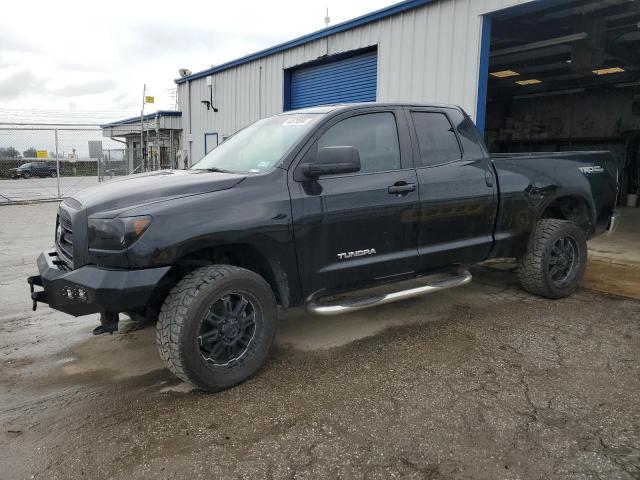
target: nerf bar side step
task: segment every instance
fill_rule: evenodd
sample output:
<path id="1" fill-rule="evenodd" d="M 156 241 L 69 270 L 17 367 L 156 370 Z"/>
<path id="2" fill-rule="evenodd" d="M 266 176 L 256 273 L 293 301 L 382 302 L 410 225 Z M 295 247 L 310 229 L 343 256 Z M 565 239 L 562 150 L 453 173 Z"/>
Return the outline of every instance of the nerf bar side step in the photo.
<path id="1" fill-rule="evenodd" d="M 422 286 L 381 295 L 374 296 L 363 299 L 358 299 L 350 302 L 348 301 L 338 304 L 321 304 L 314 301 L 309 302 L 306 307 L 309 312 L 326 316 L 337 315 L 356 311 L 414 297 L 431 293 L 468 284 L 472 280 L 472 276 L 469 271 L 465 270 L 457 272 L 450 277 L 434 281 Z"/>

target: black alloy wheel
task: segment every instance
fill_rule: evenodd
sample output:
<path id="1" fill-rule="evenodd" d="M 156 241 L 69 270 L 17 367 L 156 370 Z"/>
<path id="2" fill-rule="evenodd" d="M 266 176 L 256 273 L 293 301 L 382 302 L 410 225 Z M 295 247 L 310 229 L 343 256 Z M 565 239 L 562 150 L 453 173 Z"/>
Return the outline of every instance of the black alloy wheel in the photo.
<path id="1" fill-rule="evenodd" d="M 566 297 L 576 291 L 585 272 L 588 254 L 586 240 L 586 235 L 582 228 L 568 220 L 546 218 L 540 220 L 536 223 L 530 236 L 526 251 L 523 256 L 518 259 L 518 277 L 523 288 L 533 294 L 548 298 L 558 299 Z"/>
<path id="2" fill-rule="evenodd" d="M 548 264 L 548 269 L 551 280 L 558 286 L 563 286 L 571 282 L 575 276 L 579 262 L 579 252 L 576 241 L 570 234 L 557 239 L 550 252 Z"/>
<path id="3" fill-rule="evenodd" d="M 240 292 L 234 292 L 219 298 L 212 303 L 202 322 L 199 334 L 197 338 L 201 353 L 206 361 L 215 366 L 226 366 L 241 359 L 247 352 L 256 332 L 256 310 L 249 296 Z"/>
<path id="4" fill-rule="evenodd" d="M 240 267 L 222 264 L 216 264 L 199 268 L 187 274 L 171 289 L 160 310 L 156 327 L 158 351 L 168 369 L 181 379 L 191 383 L 203 391 L 213 392 L 234 386 L 255 374 L 266 361 L 275 336 L 277 316 L 277 305 L 274 293 L 267 281 L 255 272 Z"/>

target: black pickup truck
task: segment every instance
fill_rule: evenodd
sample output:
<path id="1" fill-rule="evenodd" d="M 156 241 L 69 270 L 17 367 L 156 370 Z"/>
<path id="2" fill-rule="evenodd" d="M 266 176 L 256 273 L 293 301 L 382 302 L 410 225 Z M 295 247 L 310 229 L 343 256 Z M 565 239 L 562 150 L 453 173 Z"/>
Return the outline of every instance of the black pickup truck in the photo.
<path id="1" fill-rule="evenodd" d="M 157 319 L 157 340 L 161 358 L 175 375 L 208 392 L 230 387 L 256 372 L 266 359 L 274 338 L 278 310 L 302 305 L 316 314 L 339 314 L 469 283 L 468 265 L 499 257 L 518 258 L 521 285 L 532 294 L 561 299 L 576 290 L 586 268 L 587 239 L 614 227 L 617 174 L 612 157 L 607 152 L 573 152 L 490 156 L 470 118 L 458 107 L 444 105 L 372 104 L 313 107 L 262 119 L 233 135 L 187 171 L 160 171 L 113 180 L 65 199 L 58 209 L 54 248 L 38 257 L 39 275 L 28 278 L 35 310 L 38 301 L 75 316 L 100 312 L 101 324 L 93 333 L 116 331 L 119 314 Z M 413 278 L 413 287 L 347 300 L 341 294 L 399 282 Z"/>

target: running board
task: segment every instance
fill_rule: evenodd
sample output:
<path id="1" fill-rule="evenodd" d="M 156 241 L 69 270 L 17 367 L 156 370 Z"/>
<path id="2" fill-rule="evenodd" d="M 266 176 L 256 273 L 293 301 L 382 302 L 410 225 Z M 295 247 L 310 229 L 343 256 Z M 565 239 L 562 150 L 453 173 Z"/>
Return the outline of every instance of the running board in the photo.
<path id="1" fill-rule="evenodd" d="M 343 314 L 406 299 L 468 284 L 472 280 L 472 276 L 470 272 L 465 270 L 456 273 L 455 276 L 435 281 L 423 286 L 400 291 L 342 303 L 343 304 L 319 304 L 314 301 L 309 302 L 306 307 L 309 312 L 320 315 L 327 316 Z"/>

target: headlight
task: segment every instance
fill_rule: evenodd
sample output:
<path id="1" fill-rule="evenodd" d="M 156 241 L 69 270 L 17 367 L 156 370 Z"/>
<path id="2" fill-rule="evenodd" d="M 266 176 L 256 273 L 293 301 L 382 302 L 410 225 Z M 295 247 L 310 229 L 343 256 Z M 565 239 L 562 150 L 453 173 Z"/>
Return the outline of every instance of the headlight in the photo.
<path id="1" fill-rule="evenodd" d="M 150 225 L 152 220 L 150 216 L 138 216 L 109 219 L 88 219 L 88 237 L 90 249 L 107 250 L 123 250 L 127 248 L 137 241 Z"/>

